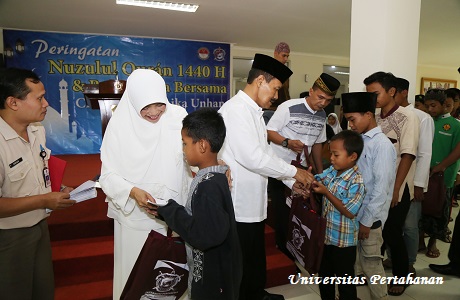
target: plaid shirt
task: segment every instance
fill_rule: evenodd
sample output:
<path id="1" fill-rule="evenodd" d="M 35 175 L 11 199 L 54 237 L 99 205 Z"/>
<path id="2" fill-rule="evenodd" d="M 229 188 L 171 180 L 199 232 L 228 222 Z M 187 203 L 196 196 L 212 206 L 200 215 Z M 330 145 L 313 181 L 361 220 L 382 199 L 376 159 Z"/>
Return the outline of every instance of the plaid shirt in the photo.
<path id="1" fill-rule="evenodd" d="M 340 175 L 337 175 L 337 171 L 331 166 L 321 174 L 315 175 L 315 179 L 322 182 L 334 196 L 341 200 L 347 210 L 351 213 L 356 216 L 364 198 L 366 193 L 362 176 L 358 169 L 357 164 L 353 167 L 345 171 Z M 332 245 L 340 247 L 347 247 L 357 245 L 357 235 L 359 228 L 359 223 L 356 218 L 350 219 L 341 214 L 327 198 L 323 195 L 323 217 L 327 219 L 325 242 L 326 245 Z"/>

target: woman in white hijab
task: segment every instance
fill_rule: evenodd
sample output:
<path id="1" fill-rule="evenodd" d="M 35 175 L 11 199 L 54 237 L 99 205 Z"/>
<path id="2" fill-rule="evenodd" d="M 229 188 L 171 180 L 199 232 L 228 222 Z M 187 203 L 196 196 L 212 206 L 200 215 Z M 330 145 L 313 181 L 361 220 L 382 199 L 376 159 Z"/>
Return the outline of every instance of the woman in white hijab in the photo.
<path id="1" fill-rule="evenodd" d="M 328 116 L 328 123 L 332 128 L 334 132 L 334 134 L 336 134 L 342 131 L 342 128 L 340 127 L 340 123 L 336 114 L 334 113 L 330 113 Z"/>
<path id="2" fill-rule="evenodd" d="M 182 120 L 187 114 L 184 108 L 168 103 L 165 82 L 161 76 L 152 70 L 137 69 L 127 78 L 127 87 L 107 127 L 103 140 L 101 150 L 102 169 L 99 181 L 107 197 L 109 217 L 114 219 L 114 266 L 113 299 L 119 299 L 124 286 L 148 235 L 152 229 L 166 235 L 166 224 L 147 212 L 147 199 L 157 201 L 173 199 L 183 205 L 186 201 L 189 184 L 192 178 L 190 170 L 183 157 L 181 136 Z"/>

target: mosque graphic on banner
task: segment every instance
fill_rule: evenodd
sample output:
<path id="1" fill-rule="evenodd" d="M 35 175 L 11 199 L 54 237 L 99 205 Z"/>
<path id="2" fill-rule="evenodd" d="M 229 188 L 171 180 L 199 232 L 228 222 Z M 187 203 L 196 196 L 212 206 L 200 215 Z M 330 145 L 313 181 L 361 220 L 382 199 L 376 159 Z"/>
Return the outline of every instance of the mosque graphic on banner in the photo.
<path id="1" fill-rule="evenodd" d="M 63 79 L 58 83 L 59 95 L 59 101 L 61 108 L 59 112 L 50 105 L 47 109 L 47 113 L 45 119 L 40 123 L 45 127 L 47 134 L 47 145 L 53 152 L 58 154 L 65 153 L 87 153 L 93 149 L 93 141 L 87 137 L 85 130 L 82 126 L 78 128 L 78 123 L 74 120 L 70 123 L 68 88 L 68 83 Z"/>

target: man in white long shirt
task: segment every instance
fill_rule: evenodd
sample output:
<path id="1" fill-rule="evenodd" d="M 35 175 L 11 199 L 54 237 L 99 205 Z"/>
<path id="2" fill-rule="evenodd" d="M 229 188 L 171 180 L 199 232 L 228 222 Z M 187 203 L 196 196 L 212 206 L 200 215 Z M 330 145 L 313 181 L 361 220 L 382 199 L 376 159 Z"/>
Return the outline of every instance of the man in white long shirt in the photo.
<path id="1" fill-rule="evenodd" d="M 427 190 L 430 170 L 430 164 L 432 152 L 432 145 L 434 134 L 434 122 L 432 117 L 428 114 L 416 108 L 408 102 L 408 97 L 409 81 L 403 78 L 397 78 L 397 87 L 395 97 L 395 101 L 397 105 L 411 109 L 417 116 L 420 121 L 419 141 L 416 159 L 416 166 L 414 178 L 414 198 L 410 206 L 403 229 L 404 233 L 404 239 L 407 249 L 409 261 L 409 272 L 415 273 L 414 264 L 417 256 L 419 244 L 419 221 L 421 217 L 421 205 L 423 200 L 424 194 Z M 387 267 L 391 262 L 391 251 L 386 252 L 390 260 L 386 262 Z"/>
<path id="2" fill-rule="evenodd" d="M 243 276 L 239 299 L 255 300 L 264 299 L 285 299 L 280 295 L 270 295 L 264 289 L 266 278 L 266 265 L 264 235 L 264 221 L 267 216 L 267 182 L 269 177 L 286 180 L 287 186 L 292 187 L 294 179 L 306 186 L 314 180 L 311 173 L 296 168 L 276 156 L 267 142 L 267 133 L 265 123 L 262 116 L 262 108 L 268 108 L 273 100 L 277 98 L 279 89 L 292 73 L 288 67 L 271 57 L 256 53 L 252 67 L 249 73 L 246 87 L 223 105 L 219 111 L 223 116 L 227 130 L 226 139 L 220 154 L 221 158 L 228 164 L 232 172 L 233 184 L 231 192 L 234 205 L 238 231 L 243 257 Z"/>

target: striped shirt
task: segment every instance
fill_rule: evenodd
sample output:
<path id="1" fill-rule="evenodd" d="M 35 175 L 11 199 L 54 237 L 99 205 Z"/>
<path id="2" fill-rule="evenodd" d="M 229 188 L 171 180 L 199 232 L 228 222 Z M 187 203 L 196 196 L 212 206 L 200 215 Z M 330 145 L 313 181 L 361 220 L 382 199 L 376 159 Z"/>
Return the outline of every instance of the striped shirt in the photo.
<path id="1" fill-rule="evenodd" d="M 337 171 L 331 166 L 321 174 L 315 175 L 315 179 L 322 182 L 334 196 L 341 200 L 347 210 L 351 213 L 356 216 L 364 198 L 366 193 L 362 176 L 356 164 L 354 167 L 344 171 L 341 175 L 337 175 Z M 326 229 L 325 244 L 340 247 L 348 247 L 357 245 L 357 235 L 359 228 L 359 223 L 356 218 L 350 219 L 341 214 L 327 198 L 323 195 L 323 215 L 326 219 Z"/>

